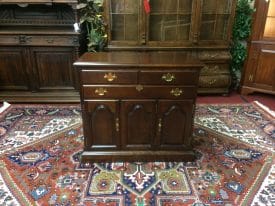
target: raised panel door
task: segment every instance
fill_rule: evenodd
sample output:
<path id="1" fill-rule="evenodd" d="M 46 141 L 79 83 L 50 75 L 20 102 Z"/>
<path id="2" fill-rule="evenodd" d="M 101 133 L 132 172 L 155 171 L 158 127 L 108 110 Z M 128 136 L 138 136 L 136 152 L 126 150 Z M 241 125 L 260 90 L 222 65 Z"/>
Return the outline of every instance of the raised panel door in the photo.
<path id="1" fill-rule="evenodd" d="M 155 129 L 156 109 L 156 105 L 155 101 L 145 100 L 126 100 L 121 102 L 121 117 L 122 133 L 121 131 L 122 147 L 123 149 L 146 150 L 154 148 L 155 134 L 156 136 Z"/>
<path id="2" fill-rule="evenodd" d="M 248 56 L 242 76 L 241 94 L 246 95 L 255 92 L 260 92 L 272 94 L 275 94 L 275 41 L 274 43 L 275 37 L 274 21 L 275 19 L 275 0 L 270 0 L 268 1 L 262 0 L 255 1 L 255 6 L 256 10 L 253 21 L 251 42 L 249 44 Z"/>
<path id="3" fill-rule="evenodd" d="M 118 110 L 119 106 L 118 105 L 118 101 L 111 100 L 109 101 L 84 101 L 84 107 L 85 111 L 83 114 L 83 122 L 85 141 L 84 143 L 86 150 L 111 150 L 118 149 L 120 144 L 119 131 L 120 133 L 119 117 Z"/>
<path id="4" fill-rule="evenodd" d="M 255 65 L 255 72 L 252 79 L 253 79 L 253 83 L 255 87 L 266 90 L 271 90 L 275 91 L 275 80 L 274 82 L 275 76 L 275 45 L 263 45 L 261 49 L 259 51 L 259 55 L 257 65 Z"/>
<path id="5" fill-rule="evenodd" d="M 190 146 L 190 142 L 192 133 L 192 124 L 189 123 L 192 122 L 193 110 L 193 101 L 184 100 L 183 101 L 160 100 L 158 104 L 158 133 L 157 144 L 159 148 L 164 149 L 169 149 L 171 150 L 188 148 Z"/>
<path id="6" fill-rule="evenodd" d="M 75 83 L 74 76 L 76 76 L 72 67 L 73 61 L 74 60 L 73 49 L 69 47 L 70 48 L 64 48 L 58 47 L 54 48 L 44 47 L 34 47 L 30 48 L 33 61 L 33 72 L 37 78 L 35 84 L 36 82 L 36 90 L 71 90 L 75 88 Z"/>
<path id="7" fill-rule="evenodd" d="M 26 69 L 27 64 L 27 60 L 25 57 L 26 50 L 21 48 L 15 47 L 1 47 L 0 50 L 0 90 L 29 90 L 29 82 L 27 77 L 28 73 Z"/>

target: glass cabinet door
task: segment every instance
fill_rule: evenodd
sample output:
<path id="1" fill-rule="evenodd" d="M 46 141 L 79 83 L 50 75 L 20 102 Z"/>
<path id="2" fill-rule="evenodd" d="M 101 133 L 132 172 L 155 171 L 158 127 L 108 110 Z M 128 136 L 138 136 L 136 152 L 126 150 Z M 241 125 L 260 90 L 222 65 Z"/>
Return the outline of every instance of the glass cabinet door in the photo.
<path id="1" fill-rule="evenodd" d="M 149 42 L 152 41 L 159 41 L 163 42 L 170 41 L 188 41 L 190 38 L 191 23 L 192 15 L 192 0 L 150 0 L 150 4 L 151 10 L 149 14 L 149 19 L 148 28 L 149 32 L 148 37 Z"/>
<path id="2" fill-rule="evenodd" d="M 140 0 L 110 0 L 108 1 L 109 11 L 109 24 L 110 34 L 111 41 L 122 41 L 137 42 L 139 38 L 139 27 L 141 19 L 140 16 Z"/>
<path id="3" fill-rule="evenodd" d="M 227 40 L 230 36 L 229 27 L 231 23 L 230 18 L 232 10 L 233 0 L 202 0 L 202 4 L 201 6 L 202 12 L 201 16 L 200 33 L 200 40 Z"/>
<path id="4" fill-rule="evenodd" d="M 266 20 L 264 30 L 264 38 L 275 38 L 275 0 L 269 0 L 269 4 Z"/>

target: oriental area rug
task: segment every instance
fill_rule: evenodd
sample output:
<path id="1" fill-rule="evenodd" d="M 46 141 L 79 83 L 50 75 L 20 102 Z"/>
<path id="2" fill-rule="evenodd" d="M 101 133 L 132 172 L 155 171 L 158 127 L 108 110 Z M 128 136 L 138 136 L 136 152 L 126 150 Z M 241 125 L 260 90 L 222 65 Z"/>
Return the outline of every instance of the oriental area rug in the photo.
<path id="1" fill-rule="evenodd" d="M 80 157 L 83 147 L 83 140 L 80 105 L 12 105 L 0 114 L 0 206 L 30 206 L 34 205 L 49 206 L 173 206 L 182 206 L 186 205 L 199 206 L 223 205 L 230 206 L 251 205 L 255 206 L 264 205 L 271 206 L 275 204 L 275 167 L 274 163 L 275 135 L 275 119 L 273 114 L 267 112 L 255 102 L 250 104 L 218 105 L 197 105 L 194 128 L 194 143 L 197 159 L 193 162 L 130 162 L 92 163 L 80 164 Z"/>

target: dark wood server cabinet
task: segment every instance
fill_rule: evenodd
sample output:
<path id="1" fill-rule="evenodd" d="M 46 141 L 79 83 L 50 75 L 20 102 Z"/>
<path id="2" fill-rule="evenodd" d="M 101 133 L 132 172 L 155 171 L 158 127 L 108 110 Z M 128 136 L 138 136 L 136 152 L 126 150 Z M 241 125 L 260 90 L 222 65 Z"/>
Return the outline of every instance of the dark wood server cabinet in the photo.
<path id="1" fill-rule="evenodd" d="M 61 101 L 79 101 L 79 95 L 77 90 L 77 84 L 76 73 L 73 69 L 73 62 L 78 58 L 78 32 L 74 30 L 74 25 L 77 21 L 76 4 L 77 0 L 55 0 L 19 1 L 15 0 L 13 1 L 0 1 L 0 101 L 6 100 L 13 102 L 31 102 L 42 101 L 46 102 Z"/>
<path id="2" fill-rule="evenodd" d="M 248 44 L 248 57 L 242 75 L 241 90 L 241 94 L 246 95 L 255 92 L 261 92 L 275 95 L 275 0 L 256 0 L 255 5 L 256 11 L 254 15 L 251 38 Z"/>
<path id="3" fill-rule="evenodd" d="M 200 68 L 203 66 L 198 59 L 194 58 L 187 54 L 180 52 L 130 52 L 112 52 L 86 53 L 77 61 L 74 64 L 79 73 L 82 112 L 84 133 L 84 151 L 82 155 L 82 161 L 114 161 L 118 160 L 137 161 L 163 160 L 184 161 L 189 161 L 194 160 L 195 156 L 192 147 L 192 130 Z"/>
<path id="4" fill-rule="evenodd" d="M 144 8 L 144 0 L 105 0 L 105 17 L 108 27 L 108 41 L 107 50 L 173 50 L 188 51 L 196 54 L 205 65 L 201 72 L 199 82 L 199 93 L 213 93 L 228 94 L 231 83 L 231 79 L 229 65 L 231 58 L 229 47 L 231 40 L 231 32 L 235 14 L 236 0 L 149 0 L 150 11 L 146 12 Z"/>

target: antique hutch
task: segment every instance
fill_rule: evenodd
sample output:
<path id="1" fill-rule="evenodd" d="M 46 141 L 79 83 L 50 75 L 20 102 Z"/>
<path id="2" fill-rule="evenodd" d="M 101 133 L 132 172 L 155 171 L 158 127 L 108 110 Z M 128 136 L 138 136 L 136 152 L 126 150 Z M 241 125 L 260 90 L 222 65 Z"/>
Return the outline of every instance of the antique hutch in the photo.
<path id="1" fill-rule="evenodd" d="M 36 101 L 53 102 L 79 101 L 79 95 L 77 89 L 77 81 L 75 72 L 72 67 L 73 62 L 77 59 L 79 43 L 78 36 L 78 31 L 75 30 L 74 25 L 77 21 L 77 15 L 76 8 L 77 0 L 16 0 L 4 1 L 0 0 L 0 97 L 0 101 L 6 100 L 11 102 L 22 101 L 32 102 Z"/>

